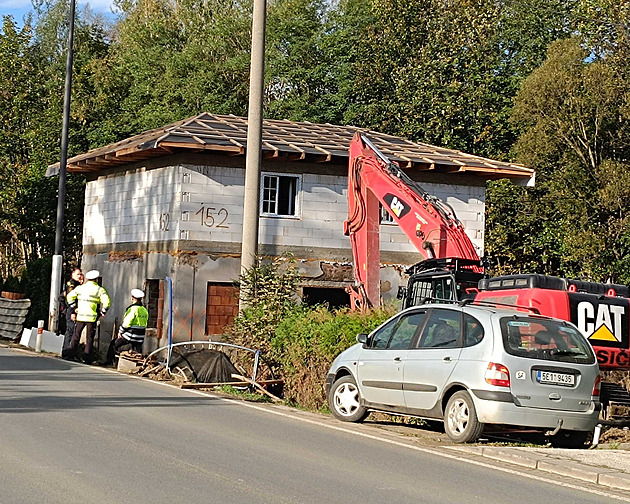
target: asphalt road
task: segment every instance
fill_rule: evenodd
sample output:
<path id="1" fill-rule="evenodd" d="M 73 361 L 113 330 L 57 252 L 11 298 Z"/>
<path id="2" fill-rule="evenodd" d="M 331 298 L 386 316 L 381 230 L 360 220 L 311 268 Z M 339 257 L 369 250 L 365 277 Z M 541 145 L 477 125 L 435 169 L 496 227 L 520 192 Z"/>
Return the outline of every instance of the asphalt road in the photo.
<path id="1" fill-rule="evenodd" d="M 93 504 L 196 503 L 246 504 L 263 503 L 474 503 L 499 502 L 503 504 L 544 503 L 598 504 L 611 502 L 609 498 L 500 471 L 404 446 L 404 439 L 399 443 L 386 443 L 373 436 L 358 436 L 340 429 L 346 426 L 328 418 L 325 422 L 303 421 L 287 409 L 246 404 L 212 396 L 206 396 L 99 369 L 0 347 L 0 502 L 8 504 L 35 503 Z"/>

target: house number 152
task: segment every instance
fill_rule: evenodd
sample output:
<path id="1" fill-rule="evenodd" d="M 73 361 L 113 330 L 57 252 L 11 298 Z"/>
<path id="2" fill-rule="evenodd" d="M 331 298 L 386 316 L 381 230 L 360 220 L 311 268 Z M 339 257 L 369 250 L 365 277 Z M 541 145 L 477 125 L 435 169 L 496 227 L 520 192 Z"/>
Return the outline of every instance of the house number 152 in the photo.
<path id="1" fill-rule="evenodd" d="M 230 227 L 225 223 L 228 218 L 228 212 L 225 208 L 221 208 L 217 211 L 215 207 L 201 207 L 196 213 L 195 215 L 200 215 L 201 224 L 207 227 L 226 228 Z"/>

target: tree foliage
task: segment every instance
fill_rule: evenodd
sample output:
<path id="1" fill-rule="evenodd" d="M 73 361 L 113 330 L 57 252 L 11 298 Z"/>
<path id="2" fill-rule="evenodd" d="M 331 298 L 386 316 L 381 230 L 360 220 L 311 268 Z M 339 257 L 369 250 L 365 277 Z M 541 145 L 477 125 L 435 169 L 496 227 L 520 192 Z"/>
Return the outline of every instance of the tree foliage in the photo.
<path id="1" fill-rule="evenodd" d="M 386 132 L 482 155 L 506 157 L 516 136 L 507 119 L 520 81 L 543 59 L 545 46 L 564 30 L 564 12 L 557 4 L 567 3 L 550 0 L 537 1 L 538 9 L 548 7 L 545 17 L 534 15 L 519 2 L 487 0 L 472 2 L 465 0 L 423 0 L 412 2 L 393 0 L 373 0 L 372 7 L 374 23 L 361 37 L 367 54 L 353 65 L 356 70 L 356 101 L 361 103 L 353 120 Z"/>
<path id="2" fill-rule="evenodd" d="M 630 281 L 626 250 L 630 241 L 628 215 L 628 130 L 630 63 L 629 20 L 630 0 L 292 0 L 268 0 L 265 115 L 272 118 L 354 125 L 505 160 L 516 160 L 537 170 L 536 188 L 521 188 L 502 181 L 489 184 L 486 250 L 497 258 L 497 271 L 528 271 Z M 204 111 L 246 116 L 248 99 L 252 0 L 118 0 L 119 15 L 110 22 L 84 9 L 77 13 L 69 151 L 71 156 Z M 17 276 L 30 264 L 53 253 L 57 180 L 44 178 L 45 166 L 58 161 L 66 46 L 68 0 L 35 0 L 33 14 L 20 26 L 11 17 L 3 17 L 0 33 L 0 223 L 0 277 Z M 83 178 L 69 176 L 64 253 L 74 260 L 80 255 Z"/>
<path id="3" fill-rule="evenodd" d="M 537 188 L 527 190 L 508 187 L 504 184 L 495 184 L 491 193 L 488 217 L 491 224 L 488 238 L 490 251 L 500 256 L 512 268 L 593 278 L 599 280 L 630 281 L 626 256 L 629 226 L 627 211 L 630 143 L 629 116 L 630 94 L 618 60 L 612 63 L 607 57 L 597 58 L 582 46 L 583 40 L 576 36 L 551 43 L 545 62 L 525 80 L 517 96 L 512 113 L 512 121 L 521 133 L 514 147 L 518 160 L 538 170 Z M 505 219 L 505 215 L 516 215 L 515 219 Z"/>

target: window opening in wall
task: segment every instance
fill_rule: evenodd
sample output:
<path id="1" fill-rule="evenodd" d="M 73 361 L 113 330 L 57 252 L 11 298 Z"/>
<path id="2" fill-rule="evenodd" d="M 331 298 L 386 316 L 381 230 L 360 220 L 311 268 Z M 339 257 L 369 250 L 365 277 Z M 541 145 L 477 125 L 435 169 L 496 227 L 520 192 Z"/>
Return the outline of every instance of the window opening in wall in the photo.
<path id="1" fill-rule="evenodd" d="M 297 216 L 297 198 L 300 187 L 300 177 L 289 175 L 263 174 L 262 178 L 261 195 L 261 212 L 264 215 L 281 216 Z"/>
<path id="2" fill-rule="evenodd" d="M 350 306 L 350 298 L 348 293 L 342 288 L 303 287 L 303 301 L 309 306 L 321 304 L 328 304 L 329 309 L 333 309 Z"/>
<path id="3" fill-rule="evenodd" d="M 380 223 L 384 223 L 388 224 L 391 223 L 395 223 L 395 222 L 393 218 L 382 205 L 379 204 L 380 214 Z"/>
<path id="4" fill-rule="evenodd" d="M 147 279 L 145 282 L 145 295 L 144 304 L 149 313 L 149 318 L 147 326 L 149 328 L 158 328 L 158 316 L 160 301 L 160 279 Z"/>
<path id="5" fill-rule="evenodd" d="M 223 334 L 225 327 L 233 323 L 235 317 L 238 313 L 238 299 L 239 291 L 237 287 L 230 283 L 209 282 L 207 288 L 206 322 L 205 327 L 205 335 L 212 335 Z"/>

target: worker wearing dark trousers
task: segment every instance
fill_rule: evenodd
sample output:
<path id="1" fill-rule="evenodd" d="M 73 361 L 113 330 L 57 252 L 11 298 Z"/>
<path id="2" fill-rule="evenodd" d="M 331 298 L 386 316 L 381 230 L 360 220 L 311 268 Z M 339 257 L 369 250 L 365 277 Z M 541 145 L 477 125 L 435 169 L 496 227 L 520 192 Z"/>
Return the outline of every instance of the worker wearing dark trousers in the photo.
<path id="1" fill-rule="evenodd" d="M 67 295 L 67 300 L 70 306 L 76 306 L 77 315 L 75 328 L 70 347 L 63 357 L 69 360 L 75 359 L 82 331 L 86 327 L 86 340 L 85 351 L 83 357 L 83 361 L 90 364 L 93 360 L 91 355 L 96 325 L 98 318 L 105 315 L 111 303 L 110 297 L 105 289 L 95 281 L 100 277 L 100 273 L 96 270 L 92 270 L 85 274 L 86 282 L 76 288 Z"/>
<path id="2" fill-rule="evenodd" d="M 111 365 L 117 352 L 125 345 L 131 345 L 134 351 L 141 353 L 146 331 L 149 316 L 148 312 L 141 302 L 144 297 L 144 292 L 139 289 L 132 289 L 131 294 L 132 303 L 126 310 L 119 331 L 118 337 L 112 340 L 109 347 L 107 357 L 104 365 Z"/>
<path id="3" fill-rule="evenodd" d="M 71 274 L 71 279 L 66 284 L 65 294 L 60 298 L 60 302 L 64 308 L 66 321 L 66 327 L 62 349 L 62 356 L 68 352 L 74 332 L 76 321 L 76 311 L 75 307 L 69 305 L 66 297 L 70 292 L 83 283 L 84 277 L 80 268 L 75 268 Z"/>

